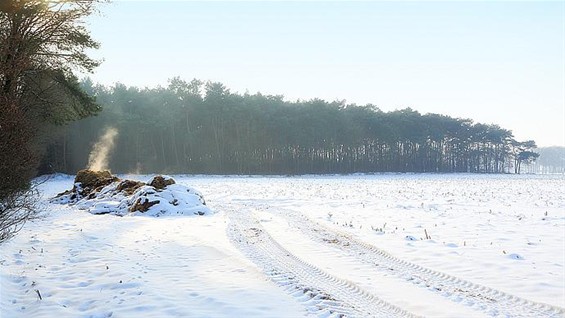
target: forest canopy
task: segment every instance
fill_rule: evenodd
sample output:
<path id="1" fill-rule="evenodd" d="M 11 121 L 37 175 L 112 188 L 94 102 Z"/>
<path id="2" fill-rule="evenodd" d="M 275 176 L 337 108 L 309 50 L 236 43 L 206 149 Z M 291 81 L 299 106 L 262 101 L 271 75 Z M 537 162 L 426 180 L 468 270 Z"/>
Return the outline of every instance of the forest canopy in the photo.
<path id="1" fill-rule="evenodd" d="M 173 78 L 166 87 L 148 88 L 128 87 L 122 84 L 111 86 L 95 85 L 88 79 L 83 84 L 85 90 L 96 97 L 103 110 L 98 116 L 81 120 L 62 129 L 43 160 L 42 173 L 64 172 L 73 174 L 87 165 L 89 152 L 106 129 L 116 130 L 115 146 L 107 165 L 116 173 L 153 173 L 262 174 L 351 173 L 362 172 L 466 172 L 489 173 L 518 172 L 522 162 L 531 162 L 537 158 L 534 141 L 518 142 L 511 131 L 495 125 L 476 123 L 469 119 L 454 118 L 438 114 L 422 114 L 410 108 L 384 112 L 374 105 L 357 105 L 339 101 L 328 102 L 320 99 L 287 101 L 281 96 L 233 93 L 221 83 Z"/>

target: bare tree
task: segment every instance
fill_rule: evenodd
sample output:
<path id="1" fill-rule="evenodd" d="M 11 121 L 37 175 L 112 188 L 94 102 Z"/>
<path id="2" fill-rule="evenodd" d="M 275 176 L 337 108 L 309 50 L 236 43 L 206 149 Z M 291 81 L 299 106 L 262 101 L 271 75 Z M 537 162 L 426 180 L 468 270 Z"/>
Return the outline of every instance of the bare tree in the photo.
<path id="1" fill-rule="evenodd" d="M 27 221 L 34 218 L 38 215 L 37 204 L 39 196 L 36 188 L 32 186 L 31 188 L 11 193 L 0 201 L 0 243 L 1 243 L 9 239 L 19 231 Z"/>

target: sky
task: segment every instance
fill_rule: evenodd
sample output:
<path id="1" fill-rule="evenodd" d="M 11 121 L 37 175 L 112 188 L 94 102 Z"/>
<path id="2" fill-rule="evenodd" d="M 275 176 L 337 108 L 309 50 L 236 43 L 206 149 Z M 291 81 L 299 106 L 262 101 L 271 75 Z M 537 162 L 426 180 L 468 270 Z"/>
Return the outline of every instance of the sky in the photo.
<path id="1" fill-rule="evenodd" d="M 345 100 L 349 103 L 377 105 L 383 112 L 409 107 L 423 113 L 439 113 L 511 129 L 518 140 L 535 140 L 539 146 L 565 146 L 565 2 L 450 1 L 399 1 L 256 1 L 116 1 L 100 6 L 101 14 L 88 18 L 87 26 L 102 48 L 90 54 L 105 61 L 89 76 L 96 82 L 109 85 L 119 82 L 127 85 L 143 87 L 166 86 L 168 79 L 177 76 L 187 80 L 197 79 L 221 82 L 234 92 L 282 95 L 288 100 L 320 98 L 330 101 Z"/>

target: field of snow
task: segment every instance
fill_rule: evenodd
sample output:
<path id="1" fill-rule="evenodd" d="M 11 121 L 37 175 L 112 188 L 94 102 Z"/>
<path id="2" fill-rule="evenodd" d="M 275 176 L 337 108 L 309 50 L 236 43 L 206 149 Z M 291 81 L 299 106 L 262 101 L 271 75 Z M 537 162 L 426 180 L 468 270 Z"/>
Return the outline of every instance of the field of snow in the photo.
<path id="1" fill-rule="evenodd" d="M 565 302 L 565 176 L 501 175 L 384 174 L 378 175 L 280 177 L 243 177 L 173 176 L 178 183 L 195 188 L 203 194 L 208 207 L 216 214 L 201 216 L 134 216 L 94 215 L 70 206 L 49 203 L 49 198 L 72 187 L 73 176 L 54 176 L 42 185 L 44 217 L 27 224 L 15 238 L 1 245 L 0 264 L 0 317 L 338 317 L 342 315 L 350 317 L 564 317 Z M 146 181 L 150 176 L 119 176 Z"/>

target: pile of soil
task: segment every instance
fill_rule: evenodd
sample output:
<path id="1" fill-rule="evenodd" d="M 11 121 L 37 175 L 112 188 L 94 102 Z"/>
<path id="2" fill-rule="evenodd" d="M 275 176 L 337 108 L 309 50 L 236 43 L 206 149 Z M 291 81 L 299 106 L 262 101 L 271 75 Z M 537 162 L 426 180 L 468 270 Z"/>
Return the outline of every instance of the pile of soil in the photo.
<path id="1" fill-rule="evenodd" d="M 74 185 L 72 189 L 58 194 L 54 199 L 66 199 L 70 202 L 75 202 L 86 197 L 91 198 L 104 187 L 114 182 L 119 180 L 119 178 L 115 177 L 108 171 L 96 171 L 85 169 L 78 171 L 74 181 Z"/>
<path id="2" fill-rule="evenodd" d="M 163 189 L 167 186 L 170 185 L 175 184 L 175 181 L 171 178 L 166 179 L 165 177 L 158 175 L 160 176 L 156 176 L 150 181 L 149 185 L 152 186 L 157 189 Z"/>
<path id="3" fill-rule="evenodd" d="M 105 187 L 115 182 L 119 182 L 115 188 L 115 192 L 124 194 L 126 196 L 131 196 L 141 187 L 147 185 L 154 187 L 158 191 L 163 189 L 176 182 L 171 178 L 166 178 L 160 175 L 156 176 L 151 179 L 149 185 L 143 182 L 127 179 L 123 180 L 113 175 L 108 171 L 95 171 L 87 169 L 83 169 L 78 171 L 74 180 L 74 184 L 73 188 L 57 195 L 55 198 L 65 199 L 70 203 L 74 203 L 84 198 L 89 199 L 93 199 Z M 145 212 L 156 203 L 139 198 L 129 209 L 132 212 L 138 211 Z"/>
<path id="4" fill-rule="evenodd" d="M 139 197 L 135 202 L 129 209 L 130 212 L 135 212 L 137 211 L 142 212 L 146 212 L 153 206 L 159 203 L 159 201 L 151 201 L 146 198 Z"/>
<path id="5" fill-rule="evenodd" d="M 114 176 L 108 171 L 96 171 L 85 169 L 77 172 L 77 174 L 74 181 L 75 185 L 71 191 L 77 192 L 81 197 L 85 197 L 92 198 L 97 193 L 104 187 L 112 183 L 121 180 Z"/>
<path id="6" fill-rule="evenodd" d="M 128 196 L 133 194 L 138 188 L 142 187 L 145 183 L 139 181 L 129 180 L 125 179 L 127 180 L 123 180 L 117 185 L 116 190 L 120 192 L 124 192 Z"/>
<path id="7" fill-rule="evenodd" d="M 121 216 L 136 212 L 158 216 L 164 214 L 197 215 L 203 215 L 213 213 L 206 206 L 203 196 L 195 189 L 182 185 L 178 185 L 171 177 L 159 175 L 153 177 L 145 183 L 138 181 L 125 179 L 123 180 L 113 175 L 108 171 L 94 171 L 85 169 L 77 172 L 72 190 L 66 191 L 57 195 L 51 202 L 63 204 L 76 204 L 79 209 L 85 209 L 94 214 L 113 214 Z"/>

